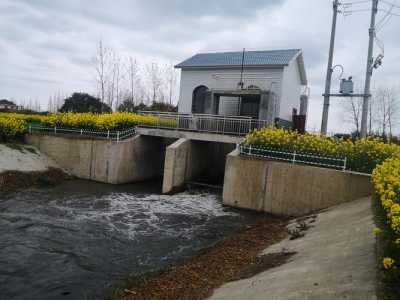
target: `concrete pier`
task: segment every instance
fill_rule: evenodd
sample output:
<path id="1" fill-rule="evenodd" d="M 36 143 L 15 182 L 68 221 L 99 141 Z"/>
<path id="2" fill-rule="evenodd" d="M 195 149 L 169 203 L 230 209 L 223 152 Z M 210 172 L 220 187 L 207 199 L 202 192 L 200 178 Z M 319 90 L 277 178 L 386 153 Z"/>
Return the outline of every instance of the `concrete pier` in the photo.
<path id="1" fill-rule="evenodd" d="M 200 178 L 210 181 L 217 181 L 220 177 L 222 180 L 225 166 L 226 155 L 236 146 L 232 144 L 208 142 L 204 142 L 182 138 L 166 148 L 165 162 L 164 167 L 163 186 L 162 193 L 172 193 L 181 189 L 185 183 L 185 182 Z"/>

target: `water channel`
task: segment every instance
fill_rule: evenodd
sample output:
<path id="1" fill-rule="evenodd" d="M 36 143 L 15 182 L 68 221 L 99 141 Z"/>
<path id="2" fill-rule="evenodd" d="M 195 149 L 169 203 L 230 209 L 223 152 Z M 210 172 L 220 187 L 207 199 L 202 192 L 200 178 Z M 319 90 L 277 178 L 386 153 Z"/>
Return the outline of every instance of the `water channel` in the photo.
<path id="1" fill-rule="evenodd" d="M 0 299 L 101 299 L 104 295 L 105 290 L 115 285 L 131 274 L 136 275 L 166 267 L 183 259 L 194 255 L 240 229 L 257 221 L 258 216 L 251 213 L 223 207 L 221 197 L 218 193 L 198 190 L 185 192 L 172 196 L 160 195 L 160 182 L 115 186 L 80 180 L 73 180 L 54 187 L 36 188 L 4 194 L 0 194 Z"/>

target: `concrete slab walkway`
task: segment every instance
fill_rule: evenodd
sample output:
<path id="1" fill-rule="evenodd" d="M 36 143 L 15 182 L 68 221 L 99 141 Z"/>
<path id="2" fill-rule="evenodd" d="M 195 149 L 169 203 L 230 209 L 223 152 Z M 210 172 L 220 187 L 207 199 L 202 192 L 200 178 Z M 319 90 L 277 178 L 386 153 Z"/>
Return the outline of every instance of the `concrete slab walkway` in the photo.
<path id="1" fill-rule="evenodd" d="M 372 232 L 373 224 L 370 197 L 337 206 L 318 214 L 311 228 L 307 230 L 304 237 L 293 240 L 285 240 L 266 249 L 263 254 L 274 253 L 285 251 L 297 252 L 287 263 L 275 268 L 270 269 L 251 278 L 229 283 L 216 290 L 211 298 L 215 300 L 252 299 L 269 299 L 273 300 L 290 299 L 358 299 L 363 300 L 376 299 L 375 286 L 375 238 Z"/>

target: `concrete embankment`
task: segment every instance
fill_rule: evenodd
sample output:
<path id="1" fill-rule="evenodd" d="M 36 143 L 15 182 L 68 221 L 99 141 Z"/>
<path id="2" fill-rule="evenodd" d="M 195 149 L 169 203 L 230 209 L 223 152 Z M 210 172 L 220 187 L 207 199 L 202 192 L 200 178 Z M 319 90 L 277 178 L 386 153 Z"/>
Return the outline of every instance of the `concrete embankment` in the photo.
<path id="1" fill-rule="evenodd" d="M 5 190 L 28 187 L 40 183 L 57 183 L 69 176 L 55 163 L 55 162 L 45 155 L 39 152 L 37 148 L 31 146 L 20 144 L 0 144 L 0 190 Z"/>
<path id="2" fill-rule="evenodd" d="M 152 137 L 136 136 L 119 142 L 103 140 L 63 136 L 29 135 L 26 138 L 27 143 L 35 146 L 41 151 L 56 161 L 59 165 L 78 178 L 92 180 L 106 183 L 117 184 L 136 182 L 162 177 L 164 166 L 165 150 L 166 146 L 173 142 L 169 139 Z"/>
<path id="3" fill-rule="evenodd" d="M 224 205 L 271 213 L 276 215 L 299 216 L 371 195 L 373 191 L 370 176 L 324 168 L 273 161 L 267 159 L 243 156 L 236 150 L 228 155 L 226 163 L 223 197 Z"/>
<path id="4" fill-rule="evenodd" d="M 266 249 L 261 255 L 266 256 L 278 253 L 295 253 L 285 264 L 269 269 L 250 278 L 229 283 L 216 290 L 211 298 L 213 300 L 227 300 L 252 299 L 257 300 L 272 299 L 276 300 L 321 299 L 329 300 L 340 299 L 376 300 L 375 279 L 375 237 L 372 231 L 373 226 L 373 218 L 370 198 L 365 198 L 334 207 L 311 218 L 310 222 L 302 220 L 308 224 L 309 229 L 305 231 L 305 235 L 296 239 L 287 239 Z"/>

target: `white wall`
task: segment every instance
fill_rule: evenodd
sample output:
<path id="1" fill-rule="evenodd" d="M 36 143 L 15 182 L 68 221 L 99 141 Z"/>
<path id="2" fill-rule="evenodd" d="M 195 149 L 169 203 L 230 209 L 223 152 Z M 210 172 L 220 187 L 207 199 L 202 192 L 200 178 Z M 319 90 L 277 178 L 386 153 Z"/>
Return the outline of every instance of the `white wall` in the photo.
<path id="1" fill-rule="evenodd" d="M 300 109 L 300 101 L 301 87 L 302 87 L 299 70 L 299 67 L 296 59 L 288 66 L 284 68 L 283 75 L 282 87 L 280 107 L 279 112 L 279 117 L 286 120 L 291 121 L 292 119 L 292 109 L 296 108 L 299 113 Z"/>
<path id="2" fill-rule="evenodd" d="M 231 69 L 218 69 L 196 70 L 182 70 L 181 76 L 180 87 L 179 107 L 178 108 L 180 113 L 191 113 L 192 103 L 192 93 L 195 88 L 200 85 L 204 85 L 211 89 L 236 89 L 237 85 L 240 80 L 241 69 L 239 68 L 235 70 Z M 273 84 L 273 91 L 277 93 L 278 97 L 280 97 L 283 72 L 283 69 L 277 69 L 251 69 L 245 70 L 243 77 L 246 86 L 255 85 L 264 90 L 270 90 L 272 82 Z"/>

